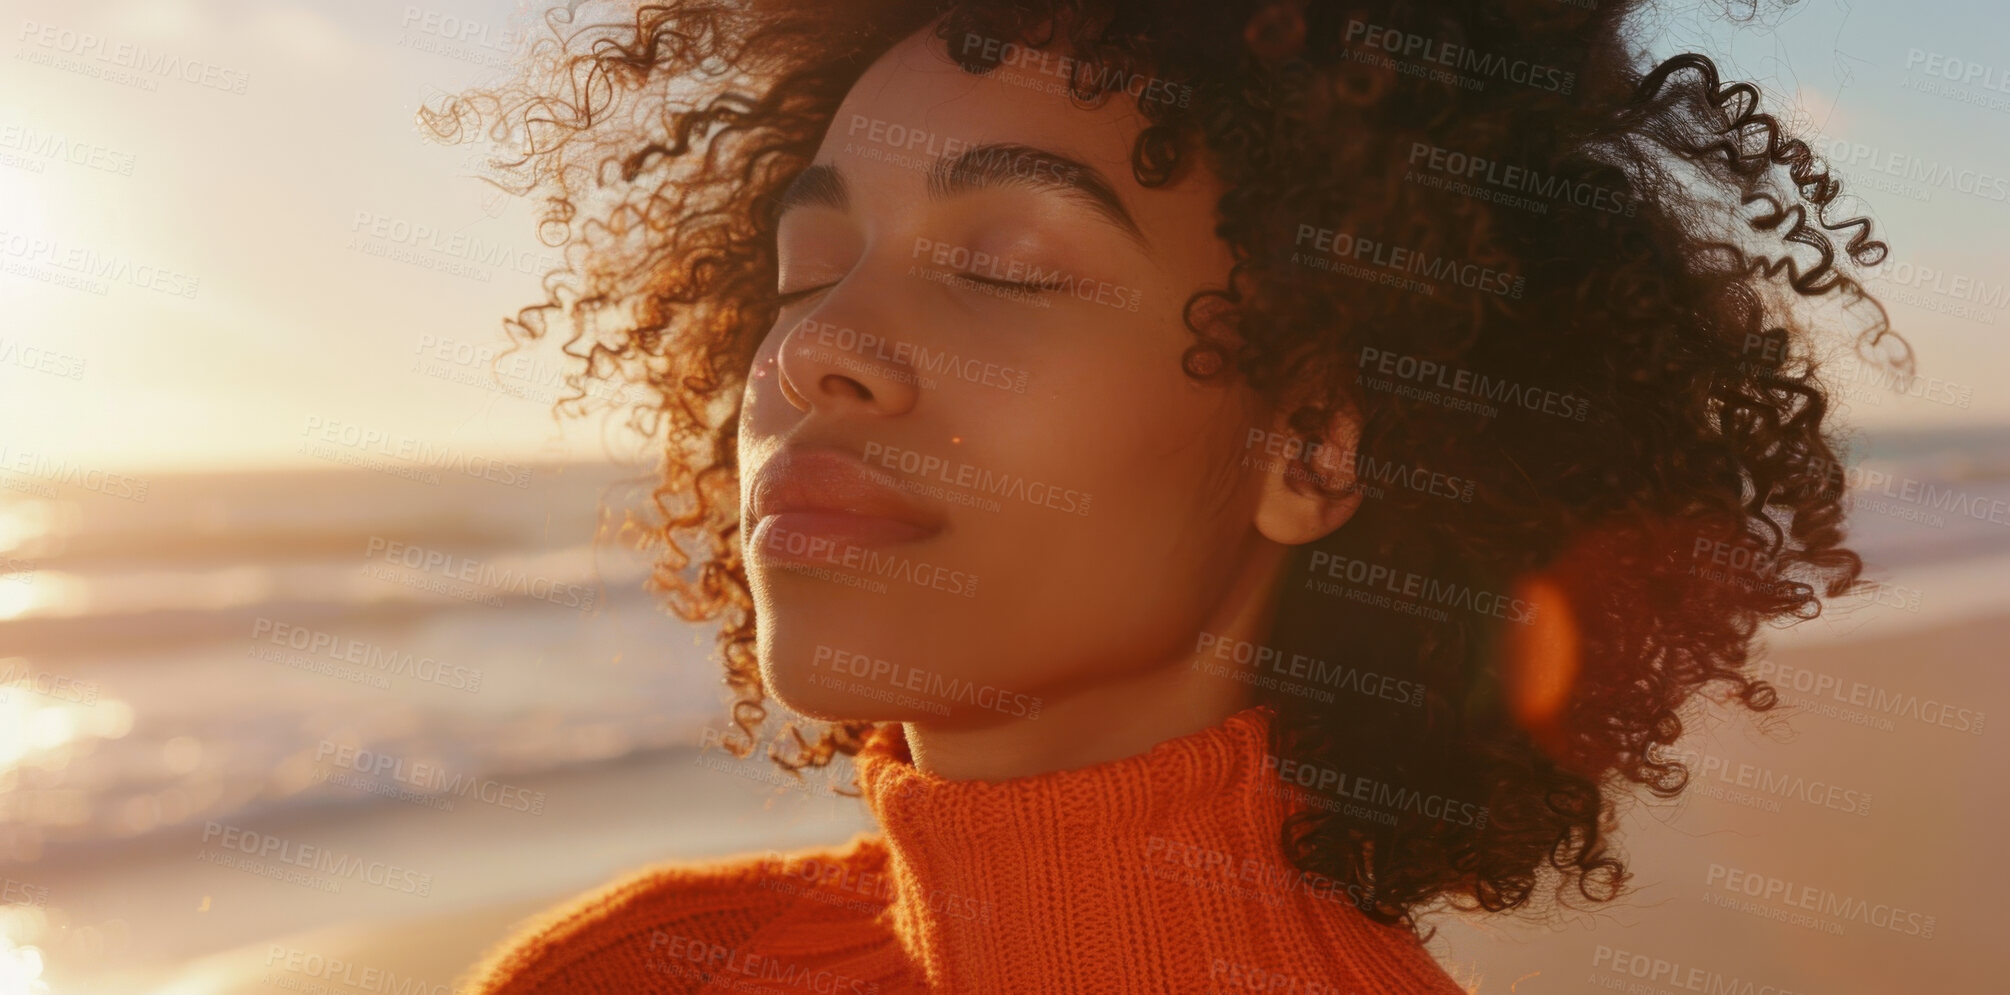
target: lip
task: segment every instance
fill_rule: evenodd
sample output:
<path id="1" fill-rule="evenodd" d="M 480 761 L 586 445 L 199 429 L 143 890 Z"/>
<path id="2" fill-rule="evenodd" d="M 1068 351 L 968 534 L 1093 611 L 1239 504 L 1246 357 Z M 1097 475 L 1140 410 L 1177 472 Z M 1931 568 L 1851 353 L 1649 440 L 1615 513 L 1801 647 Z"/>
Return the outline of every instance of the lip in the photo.
<path id="1" fill-rule="evenodd" d="M 749 501 L 750 518 L 755 522 L 748 546 L 765 557 L 830 562 L 848 546 L 883 546 L 924 540 L 941 532 L 946 524 L 942 515 L 920 506 L 874 473 L 856 457 L 826 448 L 784 448 L 765 461 L 753 476 Z"/>

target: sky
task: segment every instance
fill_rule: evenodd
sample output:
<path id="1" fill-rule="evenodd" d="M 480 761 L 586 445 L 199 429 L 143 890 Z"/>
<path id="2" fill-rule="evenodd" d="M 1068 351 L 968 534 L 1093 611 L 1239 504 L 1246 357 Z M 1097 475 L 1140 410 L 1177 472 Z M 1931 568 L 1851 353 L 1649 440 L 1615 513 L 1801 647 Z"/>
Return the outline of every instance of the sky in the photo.
<path id="1" fill-rule="evenodd" d="M 535 241 L 531 204 L 498 196 L 478 180 L 467 149 L 440 146 L 421 136 L 412 112 L 423 102 L 498 74 L 521 13 L 517 0 L 346 3 L 335 0 L 3 0 L 0 12 L 0 461 L 31 457 L 119 473 L 321 465 L 302 445 L 332 432 L 395 451 L 434 447 L 514 460 L 632 456 L 647 446 L 601 419 L 559 422 L 550 415 L 561 360 L 543 349 L 519 361 L 520 390 L 489 385 L 484 351 L 501 347 L 501 317 L 540 298 L 539 276 L 556 251 Z M 1866 428 L 2010 423 L 2010 352 L 1998 339 L 2010 325 L 2010 255 L 2000 238 L 2010 213 L 2010 12 L 1985 2 L 1862 5 L 1804 0 L 1743 21 L 1725 18 L 1726 5 L 1665 4 L 1644 29 L 1650 52 L 1704 50 L 1820 130 L 1815 143 L 1869 197 L 1868 212 L 1893 246 L 1891 314 L 1917 352 L 1926 387 L 1917 398 L 1859 391 L 1850 415 Z M 119 73 L 120 52 L 181 58 L 194 78 Z"/>

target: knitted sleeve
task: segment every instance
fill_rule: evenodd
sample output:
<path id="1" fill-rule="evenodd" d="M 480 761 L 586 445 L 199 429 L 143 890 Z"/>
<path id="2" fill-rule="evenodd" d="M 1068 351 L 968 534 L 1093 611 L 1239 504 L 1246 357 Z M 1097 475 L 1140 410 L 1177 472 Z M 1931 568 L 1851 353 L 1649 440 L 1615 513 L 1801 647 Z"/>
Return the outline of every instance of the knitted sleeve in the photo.
<path id="1" fill-rule="evenodd" d="M 715 861 L 657 865 L 637 871 L 532 918 L 470 970 L 456 992 L 480 995 L 633 995 L 637 993 L 695 993 L 743 960 L 757 934 L 801 901 L 802 891 L 779 879 L 775 855 L 746 855 Z M 874 859 L 880 852 L 873 837 L 863 834 L 841 847 L 807 852 L 849 862 Z"/>

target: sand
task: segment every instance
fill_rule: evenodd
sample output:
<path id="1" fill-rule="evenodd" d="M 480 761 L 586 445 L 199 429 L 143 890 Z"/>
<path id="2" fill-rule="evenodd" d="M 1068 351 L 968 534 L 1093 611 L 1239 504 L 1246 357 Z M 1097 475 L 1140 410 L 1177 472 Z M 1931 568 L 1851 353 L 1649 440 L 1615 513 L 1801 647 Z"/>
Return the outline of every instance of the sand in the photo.
<path id="1" fill-rule="evenodd" d="M 1631 806 L 1621 840 L 1637 877 L 1632 895 L 1595 913 L 1544 925 L 1489 918 L 1440 916 L 1433 951 L 1474 992 L 1693 991 L 1870 992 L 1991 990 L 1995 940 L 1992 901 L 2009 865 L 1993 837 L 2010 807 L 2010 779 L 1995 723 L 2004 715 L 2003 648 L 2010 643 L 2010 617 L 1996 617 L 1836 646 L 1782 648 L 1766 658 L 1776 666 L 1833 677 L 1839 689 L 1769 733 L 1736 716 L 1688 743 L 1713 766 L 1680 803 Z M 81 865 L 32 869 L 78 926 L 48 946 L 48 979 L 56 992 L 268 993 L 347 989 L 369 968 L 444 995 L 470 963 L 526 916 L 646 863 L 843 841 L 870 824 L 858 802 L 765 785 L 759 761 L 718 771 L 724 754 L 671 751 L 524 783 L 548 796 L 542 816 L 482 804 L 447 812 L 397 803 L 292 818 L 247 829 L 392 864 L 431 877 L 425 897 L 350 879 L 337 894 L 206 863 L 200 831 Z M 1834 694 L 1946 700 L 1985 718 L 1980 735 L 1902 714 L 1863 724 Z M 1888 928 L 1870 921 L 1891 906 L 1934 919 L 1931 937 Z M 1789 899 L 1742 894 L 1751 882 L 1774 881 L 1816 911 L 1797 925 Z M 1766 791 L 1762 777 L 1795 786 Z M 92 937 L 111 948 L 89 955 Z"/>

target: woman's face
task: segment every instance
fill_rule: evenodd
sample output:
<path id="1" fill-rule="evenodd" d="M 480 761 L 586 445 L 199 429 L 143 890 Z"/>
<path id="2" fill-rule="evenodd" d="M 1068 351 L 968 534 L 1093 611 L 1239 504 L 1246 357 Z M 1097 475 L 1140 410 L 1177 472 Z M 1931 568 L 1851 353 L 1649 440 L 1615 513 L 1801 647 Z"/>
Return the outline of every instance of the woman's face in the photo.
<path id="1" fill-rule="evenodd" d="M 1063 79 L 1023 65 L 978 78 L 955 67 L 926 31 L 891 49 L 849 91 L 808 172 L 787 194 L 779 232 L 779 289 L 789 302 L 759 347 L 748 381 L 739 438 L 746 562 L 757 606 L 760 656 L 769 692 L 805 716 L 977 726 L 1019 718 L 1080 692 L 1187 670 L 1197 633 L 1232 628 L 1226 592 L 1273 565 L 1278 548 L 1253 528 L 1265 476 L 1240 469 L 1246 434 L 1262 412 L 1244 386 L 1201 385 L 1182 373 L 1182 353 L 1194 340 L 1180 316 L 1189 294 L 1223 281 L 1232 259 L 1213 231 L 1217 185 L 1202 169 L 1154 190 L 1131 179 L 1130 146 L 1142 124 L 1128 95 L 1089 111 L 1046 89 Z"/>

